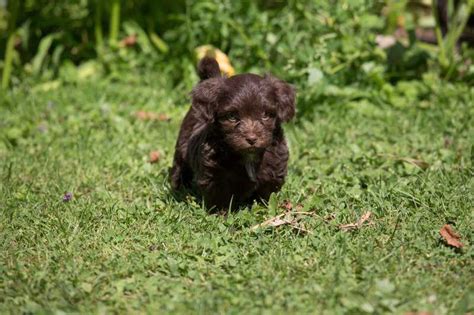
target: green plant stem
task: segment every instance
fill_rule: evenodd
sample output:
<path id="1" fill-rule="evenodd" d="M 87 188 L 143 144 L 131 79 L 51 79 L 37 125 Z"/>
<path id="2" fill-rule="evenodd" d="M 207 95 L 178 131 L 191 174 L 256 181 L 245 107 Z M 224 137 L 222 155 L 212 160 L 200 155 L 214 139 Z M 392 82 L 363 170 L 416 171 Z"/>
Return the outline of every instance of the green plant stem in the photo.
<path id="1" fill-rule="evenodd" d="M 95 11 L 94 31 L 97 49 L 99 51 L 103 50 L 104 42 L 103 38 L 102 19 L 102 2 L 100 1 L 95 1 L 96 10 Z"/>
<path id="2" fill-rule="evenodd" d="M 443 41 L 443 37 L 441 31 L 441 23 L 436 9 L 437 7 L 437 0 L 433 0 L 432 3 L 432 13 L 436 23 L 435 30 L 437 41 L 437 42 L 439 49 L 438 62 L 444 67 L 447 63 L 446 53 L 445 48 Z"/>
<path id="3" fill-rule="evenodd" d="M 2 77 L 2 89 L 7 89 L 9 85 L 10 79 L 11 74 L 13 66 L 12 65 L 13 61 L 14 43 L 14 39 L 16 34 L 15 32 L 11 32 L 8 38 L 6 48 L 5 54 L 4 67 Z"/>
<path id="4" fill-rule="evenodd" d="M 9 11 L 10 15 L 8 22 L 8 31 L 9 33 L 5 52 L 3 73 L 2 74 L 2 89 L 7 89 L 9 85 L 10 79 L 11 74 L 13 66 L 14 41 L 16 34 L 16 22 L 20 8 L 20 4 L 19 1 L 8 1 L 7 10 Z"/>
<path id="5" fill-rule="evenodd" d="M 120 0 L 112 0 L 111 14 L 110 21 L 110 32 L 109 43 L 112 45 L 116 44 L 118 36 L 119 31 L 120 19 Z"/>
<path id="6" fill-rule="evenodd" d="M 460 2 L 456 8 L 454 8 L 453 1 L 448 1 L 448 31 L 444 38 L 442 37 L 439 17 L 436 11 L 436 7 L 437 0 L 433 0 L 432 4 L 433 6 L 433 14 L 435 18 L 436 24 L 435 30 L 439 49 L 438 61 L 446 74 L 445 78 L 449 79 L 454 71 L 455 67 L 456 45 L 463 32 L 469 18 L 474 5 L 474 1 L 470 0 L 465 2 Z"/>
<path id="7" fill-rule="evenodd" d="M 471 9 L 471 5 L 468 3 L 460 3 L 457 9 L 455 14 L 450 18 L 449 25 L 450 23 L 448 33 L 446 37 L 446 43 L 449 54 L 451 51 L 454 55 L 454 50 L 457 42 L 462 34 L 466 24 L 470 16 Z"/>

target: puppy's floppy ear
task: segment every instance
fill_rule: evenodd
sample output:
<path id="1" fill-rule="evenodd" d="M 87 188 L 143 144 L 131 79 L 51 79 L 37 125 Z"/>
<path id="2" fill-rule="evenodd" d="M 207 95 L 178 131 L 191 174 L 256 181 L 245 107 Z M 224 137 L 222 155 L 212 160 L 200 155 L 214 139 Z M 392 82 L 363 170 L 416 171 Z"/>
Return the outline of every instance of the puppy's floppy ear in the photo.
<path id="1" fill-rule="evenodd" d="M 270 94 L 277 107 L 277 117 L 283 122 L 287 122 L 293 118 L 295 114 L 295 101 L 296 93 L 294 87 L 289 84 L 270 75 L 266 75 L 264 79 L 267 85 L 269 85 L 270 90 Z"/>
<path id="2" fill-rule="evenodd" d="M 214 114 L 217 106 L 217 101 L 223 85 L 223 78 L 212 78 L 201 82 L 193 89 L 191 93 L 192 99 L 192 107 L 199 119 L 205 122 L 212 122 L 214 118 Z"/>

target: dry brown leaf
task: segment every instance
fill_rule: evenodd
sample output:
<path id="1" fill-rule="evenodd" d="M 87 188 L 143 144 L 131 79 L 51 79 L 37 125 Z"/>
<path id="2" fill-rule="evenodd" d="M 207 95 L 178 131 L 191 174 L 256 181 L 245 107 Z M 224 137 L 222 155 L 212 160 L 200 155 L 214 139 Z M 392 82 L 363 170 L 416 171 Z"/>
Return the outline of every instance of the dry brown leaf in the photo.
<path id="1" fill-rule="evenodd" d="M 429 169 L 430 164 L 422 160 L 409 158 L 401 158 L 398 160 L 400 160 L 407 163 L 414 165 L 424 170 L 426 170 L 428 167 Z"/>
<path id="2" fill-rule="evenodd" d="M 424 170 L 425 170 L 430 167 L 430 164 L 427 162 L 420 159 L 409 158 L 405 157 L 400 157 L 390 154 L 379 154 L 377 155 L 385 157 L 398 161 L 400 161 L 414 165 Z"/>
<path id="3" fill-rule="evenodd" d="M 313 215 L 313 212 L 291 212 L 287 211 L 287 212 L 281 214 L 267 220 L 262 223 L 256 225 L 251 228 L 252 232 L 260 228 L 267 227 L 272 226 L 270 227 L 275 227 L 287 224 L 288 225 L 297 230 L 310 234 L 312 234 L 312 232 L 306 229 L 302 224 L 298 222 L 296 215 Z"/>
<path id="4" fill-rule="evenodd" d="M 284 200 L 282 204 L 281 203 L 280 208 L 282 208 L 288 211 L 290 211 L 294 209 L 298 211 L 298 212 L 302 212 L 300 211 L 305 207 L 301 204 L 297 204 L 294 208 L 293 205 L 290 200 Z"/>
<path id="5" fill-rule="evenodd" d="M 463 245 L 460 241 L 461 236 L 453 230 L 453 229 L 449 224 L 445 224 L 440 230 L 441 235 L 448 245 L 452 246 L 456 248 L 461 248 L 464 246 Z"/>
<path id="6" fill-rule="evenodd" d="M 151 151 L 149 154 L 149 162 L 151 163 L 155 163 L 159 161 L 160 157 L 160 152 L 158 151 Z"/>
<path id="7" fill-rule="evenodd" d="M 275 219 L 270 221 L 268 224 L 270 226 L 276 227 L 284 224 L 290 224 L 293 222 L 289 221 L 279 218 L 275 218 Z"/>
<path id="8" fill-rule="evenodd" d="M 256 230 L 262 227 L 271 226 L 277 226 L 282 224 L 274 225 L 274 222 L 281 222 L 284 220 L 280 219 L 286 215 L 286 213 L 281 213 L 283 214 L 278 215 L 263 222 L 252 227 L 251 230 Z M 283 223 L 281 224 L 287 223 L 287 221 L 286 221 Z"/>
<path id="9" fill-rule="evenodd" d="M 235 74 L 235 70 L 231 64 L 229 57 L 219 49 L 210 45 L 203 45 L 196 48 L 195 51 L 197 59 L 200 60 L 206 56 L 215 58 L 219 65 L 220 71 L 230 77 Z"/>
<path id="10" fill-rule="evenodd" d="M 336 218 L 336 214 L 335 213 L 331 213 L 327 215 L 323 218 L 323 219 L 326 223 L 331 221 L 335 219 Z"/>
<path id="11" fill-rule="evenodd" d="M 291 202 L 289 200 L 285 200 L 282 205 L 281 207 L 287 210 L 288 211 L 292 210 L 293 206 Z"/>
<path id="12" fill-rule="evenodd" d="M 138 111 L 134 113 L 135 117 L 141 120 L 147 120 L 148 118 L 148 113 L 144 111 Z"/>
<path id="13" fill-rule="evenodd" d="M 147 120 L 154 121 L 169 121 L 170 119 L 166 114 L 162 113 L 157 113 L 145 111 L 138 111 L 134 113 L 134 116 L 138 119 L 144 121 L 149 121 Z"/>
<path id="14" fill-rule="evenodd" d="M 444 148 L 448 148 L 452 146 L 451 145 L 453 144 L 453 139 L 447 136 L 445 136 L 443 140 Z"/>
<path id="15" fill-rule="evenodd" d="M 390 35 L 377 35 L 375 40 L 378 47 L 382 49 L 386 49 L 396 44 L 396 39 L 394 36 Z"/>
<path id="16" fill-rule="evenodd" d="M 120 46 L 123 47 L 131 47 L 135 45 L 136 45 L 137 41 L 137 36 L 134 34 L 133 34 L 126 37 L 120 41 Z"/>
<path id="17" fill-rule="evenodd" d="M 355 230 L 361 228 L 364 223 L 369 220 L 370 217 L 372 213 L 369 211 L 365 213 L 361 216 L 361 217 L 356 223 L 352 223 L 341 225 L 340 224 L 339 228 L 344 231 L 348 231 Z"/>

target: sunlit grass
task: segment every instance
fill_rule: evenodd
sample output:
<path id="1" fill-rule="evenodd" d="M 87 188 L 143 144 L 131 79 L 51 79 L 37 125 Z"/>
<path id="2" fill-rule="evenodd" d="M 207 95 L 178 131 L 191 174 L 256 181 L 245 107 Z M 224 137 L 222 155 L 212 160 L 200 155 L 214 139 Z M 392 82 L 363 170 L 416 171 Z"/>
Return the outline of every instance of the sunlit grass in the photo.
<path id="1" fill-rule="evenodd" d="M 473 201 L 472 186 L 473 92 L 468 86 L 439 83 L 421 106 L 397 89 L 395 96 L 406 97 L 406 106 L 400 109 L 379 101 L 381 91 L 371 90 L 368 98 L 348 101 L 327 100 L 286 128 L 292 154 L 287 183 L 268 206 L 262 204 L 221 216 L 209 215 L 194 198 L 176 202 L 170 193 L 167 177 L 180 121 L 187 109 L 187 91 L 173 88 L 162 74 L 131 73 L 114 82 L 103 80 L 64 85 L 47 93 L 32 88 L 26 83 L 3 97 L 0 114 L 0 312 L 18 312 L 48 313 L 58 311 L 89 313 L 110 312 L 191 313 L 400 313 L 425 310 L 440 314 L 463 313 L 473 308 L 467 294 L 472 291 L 472 261 Z M 313 211 L 318 215 L 305 217 L 302 222 L 312 234 L 299 233 L 287 226 L 252 231 L 251 227 L 285 210 L 279 207 L 285 200 L 302 205 L 302 211 Z M 444 245 L 437 231 L 448 221 L 462 235 L 465 248 L 458 252 Z M 340 231 L 339 225 L 356 221 L 365 211 L 371 211 L 373 224 L 351 233 Z M 138 109 L 168 114 L 172 121 L 141 121 L 133 115 Z M 425 171 L 399 158 L 416 158 L 430 164 Z M 161 152 L 161 161 L 150 165 L 148 155 L 153 149 Z M 66 192 L 73 193 L 70 202 L 62 201 Z M 299 91 L 301 99 L 306 91 Z"/>

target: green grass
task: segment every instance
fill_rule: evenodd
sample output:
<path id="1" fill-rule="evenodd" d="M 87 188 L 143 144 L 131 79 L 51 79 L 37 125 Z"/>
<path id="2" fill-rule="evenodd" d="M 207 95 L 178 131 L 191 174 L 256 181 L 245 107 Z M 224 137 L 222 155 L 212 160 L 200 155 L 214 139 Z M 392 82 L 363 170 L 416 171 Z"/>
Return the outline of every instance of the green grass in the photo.
<path id="1" fill-rule="evenodd" d="M 424 309 L 439 314 L 461 314 L 474 308 L 473 219 L 474 91 L 464 84 L 433 83 L 421 101 L 399 89 L 393 92 L 402 105 L 395 107 L 385 102 L 383 89 L 363 91 L 367 96 L 352 100 L 329 98 L 314 103 L 314 108 L 285 129 L 292 152 L 287 183 L 268 205 L 259 204 L 224 216 L 208 214 L 196 200 L 176 201 L 170 194 L 167 178 L 180 122 L 188 106 L 187 88 L 172 88 L 164 77 L 146 74 L 129 75 L 118 81 L 103 80 L 64 85 L 48 92 L 26 82 L 0 99 L 0 313 L 108 312 L 129 313 L 306 313 L 321 314 L 400 313 Z M 251 227 L 282 212 L 285 199 L 317 214 L 301 219 L 311 234 L 299 233 L 287 226 L 252 231 Z M 437 231 L 448 221 L 463 236 L 464 249 L 455 250 L 444 245 Z M 353 232 L 342 232 L 337 225 L 356 221 L 365 211 L 372 211 L 374 224 Z M 162 112 L 172 117 L 170 122 L 139 121 L 132 114 L 138 110 Z M 429 168 L 424 170 L 405 162 L 401 158 L 415 158 L 429 163 Z M 157 164 L 148 164 L 148 153 L 153 150 L 160 151 L 162 158 Z M 64 192 L 73 192 L 73 200 L 62 202 Z M 323 220 L 332 214 L 335 219 Z"/>

